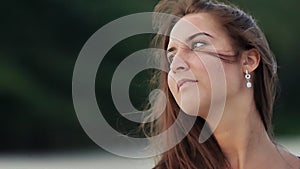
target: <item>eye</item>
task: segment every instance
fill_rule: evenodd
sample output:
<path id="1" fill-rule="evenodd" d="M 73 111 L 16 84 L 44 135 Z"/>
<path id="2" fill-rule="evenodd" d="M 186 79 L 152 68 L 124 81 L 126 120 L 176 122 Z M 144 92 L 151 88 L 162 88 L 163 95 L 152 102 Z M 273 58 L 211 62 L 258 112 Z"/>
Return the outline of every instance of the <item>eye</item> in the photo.
<path id="1" fill-rule="evenodd" d="M 195 49 L 203 46 L 207 44 L 203 42 L 196 42 L 192 44 L 192 49 Z"/>
<path id="2" fill-rule="evenodd" d="M 170 65 L 172 63 L 175 56 L 175 55 L 171 53 L 167 55 L 167 59 Z"/>

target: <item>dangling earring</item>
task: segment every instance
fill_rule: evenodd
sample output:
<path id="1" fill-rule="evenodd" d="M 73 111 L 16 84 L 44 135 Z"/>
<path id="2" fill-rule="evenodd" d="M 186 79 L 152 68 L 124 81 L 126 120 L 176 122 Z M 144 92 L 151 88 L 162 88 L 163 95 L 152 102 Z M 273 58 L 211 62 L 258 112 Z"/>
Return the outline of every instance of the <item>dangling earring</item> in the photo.
<path id="1" fill-rule="evenodd" d="M 251 76 L 248 72 L 248 70 L 246 70 L 245 79 L 246 77 L 247 83 L 246 84 L 247 88 L 251 88 L 252 87 L 252 83 L 250 81 Z"/>

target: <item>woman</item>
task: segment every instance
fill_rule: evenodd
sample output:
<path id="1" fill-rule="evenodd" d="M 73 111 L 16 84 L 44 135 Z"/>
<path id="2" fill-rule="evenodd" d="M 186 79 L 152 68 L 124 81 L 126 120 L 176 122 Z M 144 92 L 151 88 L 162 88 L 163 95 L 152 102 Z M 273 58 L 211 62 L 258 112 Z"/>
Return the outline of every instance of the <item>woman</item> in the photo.
<path id="1" fill-rule="evenodd" d="M 196 116 L 197 118 L 192 128 L 182 141 L 172 148 L 161 155 L 154 169 L 223 169 L 227 168 L 268 169 L 300 169 L 300 159 L 281 148 L 273 142 L 272 126 L 271 122 L 277 82 L 276 63 L 265 36 L 256 24 L 253 18 L 237 8 L 217 2 L 208 2 L 200 0 L 162 0 L 155 8 L 155 12 L 172 14 L 178 16 L 179 20 L 169 20 L 154 16 L 155 21 L 159 29 L 170 36 L 156 35 L 153 41 L 155 45 L 167 51 L 166 56 L 160 57 L 160 63 L 169 65 L 169 72 L 160 72 L 155 77 L 159 82 L 159 87 L 165 92 L 167 99 L 166 109 L 160 117 L 151 124 L 151 134 L 155 135 L 168 129 L 175 121 L 181 108 L 188 116 Z M 225 86 L 226 93 L 225 100 L 221 101 L 222 97 L 212 97 L 213 86 L 216 80 L 211 81 L 212 77 L 208 70 L 218 69 L 222 67 L 225 82 L 221 81 L 219 87 Z M 213 118 L 208 119 L 209 111 L 212 103 L 222 108 L 222 118 L 216 123 Z M 199 142 L 199 136 L 206 121 L 213 130 L 212 134 L 204 143 Z M 222 64 L 214 67 L 219 58 Z M 156 105 L 158 108 L 161 101 L 159 97 Z M 194 104 L 199 104 L 196 114 Z M 192 93 L 198 93 L 198 100 Z M 222 74 L 214 79 L 222 79 Z M 152 118 L 157 118 L 154 112 Z M 192 72 L 191 77 L 187 72 Z"/>

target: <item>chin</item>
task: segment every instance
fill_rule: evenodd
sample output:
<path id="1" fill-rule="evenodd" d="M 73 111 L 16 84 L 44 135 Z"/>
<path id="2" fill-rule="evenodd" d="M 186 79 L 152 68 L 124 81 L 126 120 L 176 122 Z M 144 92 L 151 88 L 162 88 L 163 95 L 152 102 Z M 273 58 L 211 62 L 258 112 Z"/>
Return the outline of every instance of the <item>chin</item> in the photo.
<path id="1" fill-rule="evenodd" d="M 207 97 L 206 93 L 200 93 L 197 87 L 194 88 L 196 89 L 189 88 L 191 89 L 180 92 L 175 99 L 177 103 L 181 109 L 183 111 L 187 114 L 193 116 L 199 116 L 203 118 L 207 117 L 207 115 L 209 108 L 210 102 L 209 98 L 211 97 Z"/>

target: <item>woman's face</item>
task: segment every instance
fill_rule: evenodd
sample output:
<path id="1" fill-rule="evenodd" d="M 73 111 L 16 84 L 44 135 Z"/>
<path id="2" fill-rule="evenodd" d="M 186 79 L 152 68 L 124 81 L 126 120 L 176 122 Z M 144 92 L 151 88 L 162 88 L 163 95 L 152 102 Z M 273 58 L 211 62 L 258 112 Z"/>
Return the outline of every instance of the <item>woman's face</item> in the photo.
<path id="1" fill-rule="evenodd" d="M 168 85 L 177 103 L 183 111 L 187 113 L 187 114 L 200 116 L 206 118 L 211 105 L 215 106 L 219 106 L 228 102 L 238 94 L 244 84 L 242 65 L 239 60 L 232 63 L 227 63 L 209 52 L 232 56 L 236 54 L 234 48 L 232 47 L 230 38 L 222 26 L 217 21 L 214 17 L 206 13 L 198 13 L 196 14 L 190 14 L 185 16 L 176 23 L 171 32 L 167 51 L 167 55 L 170 65 L 170 70 L 168 74 Z M 237 58 L 226 58 L 230 60 Z"/>

